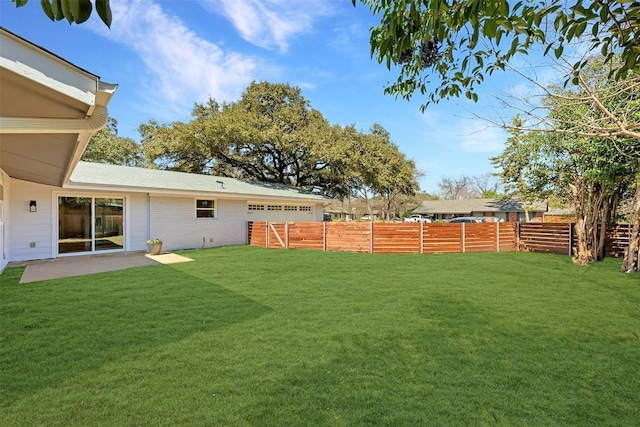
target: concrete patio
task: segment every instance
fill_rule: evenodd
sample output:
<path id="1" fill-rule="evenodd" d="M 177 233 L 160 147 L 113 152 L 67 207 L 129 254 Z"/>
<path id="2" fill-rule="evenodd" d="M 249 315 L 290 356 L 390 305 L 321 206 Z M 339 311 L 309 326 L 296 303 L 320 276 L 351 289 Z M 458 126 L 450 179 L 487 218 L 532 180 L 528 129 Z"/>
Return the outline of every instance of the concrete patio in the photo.
<path id="1" fill-rule="evenodd" d="M 20 284 L 46 280 L 120 270 L 138 267 L 165 264 L 169 264 L 192 261 L 192 259 L 172 253 L 162 253 L 158 255 L 150 255 L 143 252 L 128 252 L 113 254 L 76 256 L 16 263 L 11 263 L 8 267 L 26 265 L 26 268 L 20 280 Z"/>

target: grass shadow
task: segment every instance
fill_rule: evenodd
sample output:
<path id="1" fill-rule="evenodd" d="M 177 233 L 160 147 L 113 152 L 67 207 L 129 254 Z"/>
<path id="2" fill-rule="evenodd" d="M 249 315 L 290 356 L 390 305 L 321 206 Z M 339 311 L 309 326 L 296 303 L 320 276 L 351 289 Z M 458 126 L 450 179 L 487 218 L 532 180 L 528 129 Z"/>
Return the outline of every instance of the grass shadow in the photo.
<path id="1" fill-rule="evenodd" d="M 41 388 L 54 386 L 81 373 L 136 353 L 146 352 L 155 347 L 182 340 L 197 332 L 214 330 L 259 317 L 270 310 L 268 307 L 229 290 L 215 283 L 167 266 L 153 266 L 21 285 L 17 284 L 24 268 L 10 268 L 3 273 L 0 288 L 2 329 L 0 336 L 0 406 L 10 405 L 14 401 Z"/>

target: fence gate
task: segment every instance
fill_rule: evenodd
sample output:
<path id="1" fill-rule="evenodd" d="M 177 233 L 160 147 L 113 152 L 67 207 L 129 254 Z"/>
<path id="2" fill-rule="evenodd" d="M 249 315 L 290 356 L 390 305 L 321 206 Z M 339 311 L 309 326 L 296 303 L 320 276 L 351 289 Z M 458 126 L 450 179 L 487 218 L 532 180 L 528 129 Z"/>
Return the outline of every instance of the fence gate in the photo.
<path id="1" fill-rule="evenodd" d="M 268 222 L 267 237 L 267 242 L 269 247 L 278 248 L 288 248 L 287 241 L 288 241 L 287 234 L 287 227 L 288 223 L 278 223 Z"/>

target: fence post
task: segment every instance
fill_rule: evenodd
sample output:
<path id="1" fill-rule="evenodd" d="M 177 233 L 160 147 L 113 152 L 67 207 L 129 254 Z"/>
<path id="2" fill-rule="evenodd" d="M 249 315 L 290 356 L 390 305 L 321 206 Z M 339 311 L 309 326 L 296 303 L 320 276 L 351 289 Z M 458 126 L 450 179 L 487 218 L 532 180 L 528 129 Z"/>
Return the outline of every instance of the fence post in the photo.
<path id="1" fill-rule="evenodd" d="M 370 236 L 369 249 L 369 253 L 373 253 L 373 237 L 374 239 L 373 231 L 373 227 L 374 223 L 373 218 L 371 218 L 370 223 L 370 233 L 369 238 Z"/>
<path id="2" fill-rule="evenodd" d="M 327 222 L 325 221 L 323 221 L 323 251 L 325 251 L 326 253 L 327 247 Z"/>
<path id="3" fill-rule="evenodd" d="M 461 223 L 462 237 L 462 253 L 465 253 L 466 251 L 466 232 L 465 223 L 463 222 Z"/>
<path id="4" fill-rule="evenodd" d="M 285 223 L 285 249 L 289 249 L 289 223 L 287 220 Z"/>
<path id="5" fill-rule="evenodd" d="M 269 248 L 269 226 L 268 221 L 265 221 L 265 225 L 266 231 L 265 229 L 266 235 L 266 240 L 265 247 L 268 248 Z"/>
<path id="6" fill-rule="evenodd" d="M 520 227 L 520 222 L 517 222 L 516 225 L 516 251 L 520 251 L 520 236 L 521 232 Z"/>
<path id="7" fill-rule="evenodd" d="M 499 222 L 496 222 L 496 252 L 500 252 L 500 229 Z"/>
<path id="8" fill-rule="evenodd" d="M 419 222 L 420 230 L 420 240 L 419 244 L 420 250 L 420 254 L 424 254 L 424 228 L 426 223 L 424 222 Z"/>

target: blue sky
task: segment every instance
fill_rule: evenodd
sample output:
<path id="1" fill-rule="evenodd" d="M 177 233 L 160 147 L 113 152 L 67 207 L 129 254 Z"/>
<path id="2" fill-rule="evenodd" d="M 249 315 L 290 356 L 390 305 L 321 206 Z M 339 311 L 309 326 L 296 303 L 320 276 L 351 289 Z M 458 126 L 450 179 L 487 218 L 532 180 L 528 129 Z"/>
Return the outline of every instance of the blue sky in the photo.
<path id="1" fill-rule="evenodd" d="M 426 100 L 417 95 L 409 102 L 383 93 L 384 84 L 395 79 L 397 75 L 370 57 L 369 30 L 377 22 L 370 12 L 359 3 L 355 9 L 349 0 L 112 0 L 113 24 L 110 30 L 95 16 L 82 25 L 68 25 L 66 21 L 53 23 L 43 14 L 38 0 L 33 0 L 18 10 L 10 0 L 0 0 L 0 25 L 38 45 L 101 77 L 103 81 L 120 85 L 109 106 L 110 115 L 118 120 L 120 135 L 139 140 L 137 125 L 152 118 L 160 122 L 187 121 L 194 102 L 204 102 L 210 96 L 219 101 L 235 101 L 252 80 L 285 83 L 300 87 L 306 99 L 332 124 L 353 125 L 366 132 L 373 123 L 379 123 L 389 131 L 394 142 L 426 174 L 421 180 L 421 190 L 436 193 L 441 178 L 483 174 L 494 171 L 488 159 L 500 153 L 507 136 L 504 132 L 471 116 L 493 110 L 495 102 L 488 94 L 515 85 L 508 75 L 496 76 L 483 84 L 477 105 L 465 99 L 442 101 L 421 113 L 419 107 Z"/>

